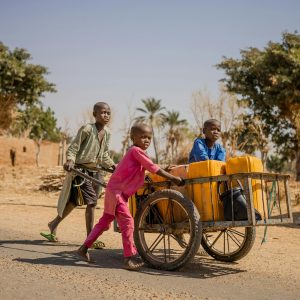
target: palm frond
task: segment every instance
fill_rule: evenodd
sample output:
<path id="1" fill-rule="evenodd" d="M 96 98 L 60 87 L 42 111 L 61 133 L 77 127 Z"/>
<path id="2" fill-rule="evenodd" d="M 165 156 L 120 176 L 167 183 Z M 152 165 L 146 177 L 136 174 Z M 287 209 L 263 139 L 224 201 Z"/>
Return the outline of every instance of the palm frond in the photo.
<path id="1" fill-rule="evenodd" d="M 142 108 L 138 108 L 140 107 L 136 108 L 137 111 L 140 111 L 146 114 L 147 112 L 148 111 Z"/>

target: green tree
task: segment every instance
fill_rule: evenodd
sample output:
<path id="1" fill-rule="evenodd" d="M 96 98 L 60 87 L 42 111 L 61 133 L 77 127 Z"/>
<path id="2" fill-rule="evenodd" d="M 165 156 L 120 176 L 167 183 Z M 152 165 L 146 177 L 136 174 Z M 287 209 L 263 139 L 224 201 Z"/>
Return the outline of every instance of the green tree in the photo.
<path id="1" fill-rule="evenodd" d="M 270 136 L 277 148 L 277 152 L 287 159 L 290 158 L 296 158 L 296 170 L 297 180 L 300 180 L 300 36 L 296 33 L 282 33 L 282 43 L 269 42 L 267 46 L 262 50 L 255 48 L 251 48 L 241 51 L 241 59 L 228 58 L 224 57 L 222 62 L 216 66 L 225 71 L 226 76 L 223 80 L 230 92 L 235 92 L 240 96 L 239 101 L 244 103 L 249 108 L 249 115 L 259 116 L 265 125 L 267 134 Z"/>
<path id="2" fill-rule="evenodd" d="M 170 163 L 174 163 L 174 159 L 178 154 L 177 150 L 180 142 L 183 138 L 183 130 L 181 129 L 187 125 L 187 121 L 184 119 L 179 119 L 180 113 L 176 111 L 167 111 L 162 120 L 162 125 L 168 127 L 167 130 L 167 138 L 166 157 L 171 157 L 170 158 Z M 169 150 L 171 155 L 169 156 Z"/>
<path id="3" fill-rule="evenodd" d="M 28 107 L 23 111 L 19 111 L 18 117 L 10 130 L 13 135 L 17 136 L 21 136 L 25 133 L 29 138 L 33 139 L 35 143 L 37 148 L 36 155 L 36 161 L 37 167 L 39 164 L 39 158 L 41 142 L 44 140 L 55 142 L 59 142 L 61 138 L 61 134 L 60 129 L 57 128 L 57 121 L 54 116 L 54 112 L 48 107 L 45 111 L 41 104 L 39 105 L 32 105 Z"/>
<path id="4" fill-rule="evenodd" d="M 237 140 L 236 145 L 239 151 L 245 152 L 249 154 L 254 154 L 254 152 L 258 150 L 260 153 L 262 162 L 265 167 L 267 156 L 269 149 L 269 143 L 268 136 L 266 133 L 266 127 L 258 116 L 253 117 L 253 116 L 245 114 L 241 114 L 238 118 L 240 122 L 236 122 L 234 127 L 231 129 L 233 133 L 237 133 Z"/>
<path id="5" fill-rule="evenodd" d="M 281 172 L 284 167 L 285 161 L 286 160 L 282 159 L 283 158 L 277 155 L 271 155 L 267 158 L 266 165 L 267 169 L 271 171 L 273 171 L 277 173 Z"/>
<path id="6" fill-rule="evenodd" d="M 0 104 L 1 108 L 0 113 L 0 130 L 5 130 L 9 128 L 14 117 L 14 113 L 18 107 L 26 107 L 38 103 L 41 96 L 46 92 L 55 92 L 55 85 L 47 81 L 45 77 L 48 73 L 46 68 L 42 66 L 29 63 L 31 56 L 25 49 L 17 48 L 12 51 L 0 41 Z"/>
<path id="7" fill-rule="evenodd" d="M 157 128 L 161 126 L 164 116 L 165 115 L 161 112 L 166 108 L 161 106 L 161 100 L 158 100 L 154 98 L 146 98 L 148 99 L 143 99 L 141 100 L 145 107 L 143 108 L 137 108 L 138 111 L 144 114 L 145 115 L 139 116 L 135 119 L 140 122 L 146 122 L 151 127 L 153 134 L 153 143 L 155 154 L 157 164 L 159 161 L 157 144 L 155 132 L 154 128 Z"/>

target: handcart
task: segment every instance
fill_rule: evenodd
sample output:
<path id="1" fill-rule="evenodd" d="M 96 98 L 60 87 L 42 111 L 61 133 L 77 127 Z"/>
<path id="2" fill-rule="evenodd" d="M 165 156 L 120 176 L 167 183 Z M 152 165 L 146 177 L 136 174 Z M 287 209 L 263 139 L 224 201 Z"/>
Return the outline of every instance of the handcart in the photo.
<path id="1" fill-rule="evenodd" d="M 195 178 L 185 180 L 185 191 L 166 182 L 146 182 L 142 190 L 129 200 L 130 211 L 134 215 L 135 223 L 134 240 L 139 253 L 144 260 L 152 267 L 164 270 L 175 270 L 182 267 L 193 258 L 201 245 L 208 254 L 219 261 L 231 262 L 239 260 L 248 254 L 254 244 L 257 226 L 269 226 L 293 223 L 289 187 L 289 176 L 269 173 L 253 172 Z M 242 183 L 247 205 L 246 220 L 235 220 L 233 210 L 231 220 L 222 220 L 222 213 L 217 215 L 218 209 L 222 208 L 222 203 L 214 201 L 212 197 L 215 188 L 225 182 L 232 188 L 238 180 Z M 201 189 L 202 184 L 212 190 L 210 202 L 210 220 L 203 219 L 195 204 L 197 200 L 193 194 L 195 190 L 185 192 L 193 186 Z M 260 220 L 256 216 L 256 208 L 259 204 L 260 210 Z M 231 194 L 232 210 L 234 209 L 233 198 Z"/>
<path id="2" fill-rule="evenodd" d="M 289 186 L 289 175 L 258 172 L 249 172 L 224 175 L 201 177 L 185 179 L 184 187 L 172 186 L 169 181 L 156 182 L 147 176 L 148 180 L 144 185 L 129 201 L 129 207 L 135 221 L 134 240 L 139 253 L 144 260 L 152 267 L 163 270 L 175 270 L 181 268 L 195 256 L 201 244 L 205 251 L 216 260 L 228 262 L 236 261 L 246 256 L 254 244 L 257 226 L 265 226 L 265 234 L 267 226 L 281 225 L 293 223 Z M 235 220 L 233 190 L 239 181 L 246 201 L 246 218 L 242 220 Z M 230 220 L 225 220 L 223 213 L 223 204 L 219 199 L 220 186 L 225 186 L 229 187 L 229 191 L 232 212 Z M 77 175 L 106 187 L 105 182 L 97 180 L 73 168 L 72 172 Z M 203 193 L 206 189 L 210 192 L 203 197 Z M 115 231 L 119 231 L 115 222 Z M 259 220 L 257 216 L 258 209 L 260 216 Z"/>

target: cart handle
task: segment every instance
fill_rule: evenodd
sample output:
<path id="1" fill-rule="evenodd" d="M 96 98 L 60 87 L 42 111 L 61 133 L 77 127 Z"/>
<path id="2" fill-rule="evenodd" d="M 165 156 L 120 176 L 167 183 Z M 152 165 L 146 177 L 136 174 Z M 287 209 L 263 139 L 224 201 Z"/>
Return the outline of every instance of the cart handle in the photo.
<path id="1" fill-rule="evenodd" d="M 106 182 L 102 181 L 101 181 L 90 176 L 80 171 L 79 170 L 72 167 L 70 170 L 75 174 L 81 177 L 91 181 L 100 185 L 104 187 L 108 186 L 107 185 Z"/>

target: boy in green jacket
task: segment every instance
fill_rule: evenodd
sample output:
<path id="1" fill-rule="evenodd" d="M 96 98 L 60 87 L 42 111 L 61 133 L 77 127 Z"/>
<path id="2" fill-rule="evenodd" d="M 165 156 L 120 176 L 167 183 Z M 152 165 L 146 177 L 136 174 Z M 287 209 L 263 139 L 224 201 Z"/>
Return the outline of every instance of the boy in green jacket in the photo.
<path id="1" fill-rule="evenodd" d="M 109 157 L 109 146 L 110 134 L 109 130 L 105 125 L 109 122 L 111 115 L 111 111 L 108 104 L 103 102 L 99 102 L 94 105 L 93 114 L 96 123 L 86 124 L 80 128 L 75 138 L 71 143 L 66 153 L 66 157 L 67 161 L 64 165 L 64 169 L 69 172 L 75 165 L 80 166 L 81 170 L 87 174 L 99 180 L 101 176 L 100 172 L 96 168 L 100 166 L 115 169 L 114 161 Z M 40 234 L 48 240 L 53 242 L 57 242 L 56 232 L 58 226 L 72 211 L 76 206 L 86 204 L 86 209 L 85 215 L 86 221 L 86 231 L 88 236 L 93 227 L 94 219 L 94 213 L 98 198 L 101 191 L 101 186 L 93 183 L 87 180 L 82 181 L 82 179 L 74 176 L 72 173 L 67 173 L 58 201 L 57 208 L 58 214 L 53 220 L 48 223 L 50 233 L 41 232 Z M 96 242 L 93 248 L 100 248 L 104 247 L 103 242 Z M 79 178 L 82 183 L 78 183 Z"/>

